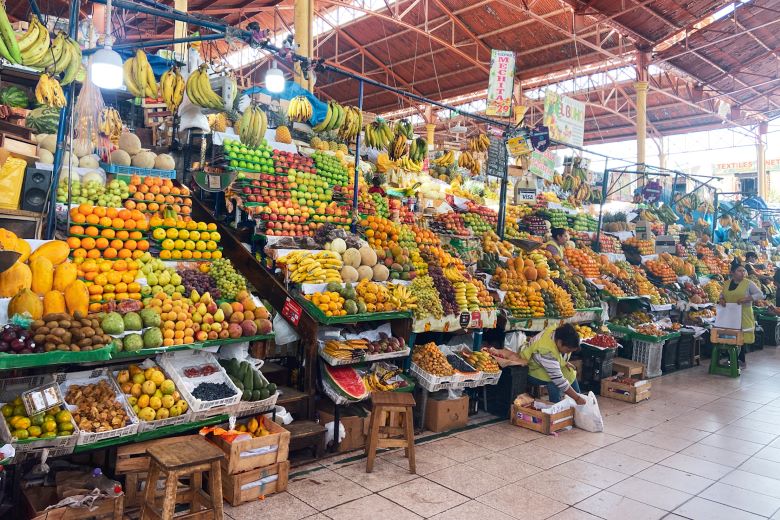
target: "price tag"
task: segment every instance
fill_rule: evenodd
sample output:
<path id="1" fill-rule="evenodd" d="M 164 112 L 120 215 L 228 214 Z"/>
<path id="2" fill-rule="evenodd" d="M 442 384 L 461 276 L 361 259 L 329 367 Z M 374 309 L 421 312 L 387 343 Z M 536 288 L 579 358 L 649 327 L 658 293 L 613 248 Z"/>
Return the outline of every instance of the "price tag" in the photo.
<path id="1" fill-rule="evenodd" d="M 301 305 L 296 302 L 289 297 L 287 297 L 282 308 L 281 313 L 284 318 L 293 326 L 297 326 L 299 322 L 302 313 L 302 309 Z"/>
<path id="2" fill-rule="evenodd" d="M 57 383 L 51 382 L 22 393 L 22 400 L 29 417 L 43 412 L 55 406 L 63 404 L 64 400 L 61 394 Z"/>
<path id="3" fill-rule="evenodd" d="M 459 317 L 459 323 L 460 327 L 464 329 L 468 327 L 471 321 L 471 316 L 469 312 L 462 312 Z"/>
<path id="4" fill-rule="evenodd" d="M 221 177 L 217 175 L 209 175 L 207 174 L 208 181 L 208 185 L 210 189 L 221 189 Z"/>
<path id="5" fill-rule="evenodd" d="M 482 328 L 483 326 L 482 319 L 482 315 L 480 311 L 472 311 L 471 316 L 470 328 Z"/>
<path id="6" fill-rule="evenodd" d="M 527 202 L 536 202 L 536 189 L 516 189 L 516 201 L 524 203 Z"/>

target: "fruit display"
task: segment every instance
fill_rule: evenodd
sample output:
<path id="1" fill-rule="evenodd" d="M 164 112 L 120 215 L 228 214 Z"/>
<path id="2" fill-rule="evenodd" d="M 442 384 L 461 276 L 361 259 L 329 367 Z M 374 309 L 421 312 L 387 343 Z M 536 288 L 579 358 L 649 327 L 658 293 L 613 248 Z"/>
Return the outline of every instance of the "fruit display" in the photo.
<path id="1" fill-rule="evenodd" d="M 262 415 L 257 416 L 249 419 L 248 421 L 236 424 L 236 431 L 249 434 L 254 438 L 264 437 L 270 434 L 268 423 L 269 419 Z"/>
<path id="2" fill-rule="evenodd" d="M 653 317 L 647 313 L 639 311 L 635 311 L 624 316 L 618 316 L 612 319 L 611 322 L 617 325 L 633 327 L 635 328 L 640 325 L 653 322 Z"/>
<path id="3" fill-rule="evenodd" d="M 100 348 L 112 343 L 113 339 L 101 329 L 100 320 L 94 315 L 86 316 L 77 311 L 73 315 L 66 313 L 58 313 L 48 314 L 30 324 L 29 331 L 24 340 L 25 348 L 17 351 L 14 347 L 16 343 L 10 341 L 10 350 L 19 353 L 30 353 L 27 339 L 31 338 L 34 345 L 32 352 L 36 352 L 35 347 L 42 347 L 42 352 L 63 351 L 77 352 L 82 351 L 89 351 Z M 20 341 L 21 331 L 16 331 L 16 342 Z M 5 331 L 2 337 L 5 338 Z"/>
<path id="4" fill-rule="evenodd" d="M 426 275 L 415 278 L 408 288 L 415 297 L 417 301 L 416 307 L 413 311 L 416 319 L 421 319 L 431 317 L 438 319 L 443 318 L 444 312 L 438 291 L 431 276 Z"/>
<path id="5" fill-rule="evenodd" d="M 586 278 L 594 278 L 598 277 L 600 272 L 598 261 L 581 249 L 567 248 L 564 251 L 565 258 L 573 268 L 577 270 Z"/>
<path id="6" fill-rule="evenodd" d="M 707 300 L 711 303 L 716 303 L 719 299 L 720 295 L 722 292 L 722 287 L 717 281 L 711 280 L 703 286 L 703 290 L 704 290 L 707 296 Z"/>
<path id="7" fill-rule="evenodd" d="M 595 336 L 596 332 L 589 326 L 580 324 L 575 324 L 575 328 L 582 341 L 587 340 Z"/>
<path id="8" fill-rule="evenodd" d="M 431 342 L 422 345 L 418 345 L 414 347 L 412 355 L 412 361 L 422 370 L 438 377 L 445 377 L 454 375 L 454 369 L 445 356 L 435 343 Z"/>
<path id="9" fill-rule="evenodd" d="M 277 389 L 276 384 L 268 382 L 259 369 L 257 369 L 249 362 L 245 360 L 240 362 L 234 358 L 229 359 L 219 359 L 219 363 L 225 370 L 228 376 L 235 385 L 243 393 L 241 399 L 245 401 L 259 401 L 267 399 L 276 393 Z"/>
<path id="10" fill-rule="evenodd" d="M 228 300 L 235 300 L 238 295 L 246 290 L 246 279 L 234 269 L 230 260 L 224 258 L 220 258 L 215 260 L 211 263 L 209 273 L 215 280 L 222 297 Z"/>
<path id="11" fill-rule="evenodd" d="M 355 401 L 359 401 L 365 399 L 369 394 L 369 390 L 366 386 L 364 380 L 355 368 L 351 366 L 331 366 L 323 363 L 321 372 L 323 385 L 327 385 L 330 390 L 346 400 Z"/>
<path id="12" fill-rule="evenodd" d="M 370 341 L 363 339 L 343 340 L 345 341 L 333 340 L 326 341 L 322 349 L 323 353 L 340 360 L 359 360 L 367 356 L 378 354 L 384 354 L 402 351 L 406 349 L 406 345 L 403 339 L 384 335 L 385 336 L 376 341 Z"/>
<path id="13" fill-rule="evenodd" d="M 182 102 L 186 84 L 183 77 L 179 71 L 178 67 L 175 66 L 163 73 L 160 79 L 160 93 L 168 111 L 175 113 Z"/>
<path id="14" fill-rule="evenodd" d="M 187 413 L 189 406 L 177 390 L 175 385 L 158 366 L 152 365 L 145 369 L 132 363 L 127 369 L 122 369 L 115 373 L 116 381 L 139 420 L 146 422 L 171 418 Z"/>
<path id="15" fill-rule="evenodd" d="M 650 323 L 646 323 L 635 327 L 636 332 L 643 335 L 650 336 L 661 337 L 667 335 L 667 333 L 659 327 L 655 325 Z"/>
<path id="16" fill-rule="evenodd" d="M 479 371 L 491 373 L 500 372 L 501 369 L 494 359 L 487 352 L 481 351 L 472 351 L 465 349 L 459 353 L 469 364 Z"/>
<path id="17" fill-rule="evenodd" d="M 464 216 L 458 213 L 452 212 L 442 214 L 438 214 L 430 224 L 431 229 L 438 233 L 460 237 L 469 237 L 473 235 L 466 227 Z"/>
<path id="18" fill-rule="evenodd" d="M 673 269 L 665 262 L 660 260 L 647 260 L 644 264 L 650 274 L 660 280 L 664 284 L 669 284 L 676 283 L 677 279 L 677 276 Z"/>
<path id="19" fill-rule="evenodd" d="M 177 186 L 171 180 L 157 177 L 141 177 L 133 174 L 128 185 L 129 198 L 124 201 L 124 207 L 130 210 L 138 210 L 147 214 L 152 214 L 152 218 L 171 218 L 175 220 L 189 221 L 192 203 L 189 189 L 184 186 Z M 174 169 L 173 159 L 168 154 L 160 154 L 155 157 L 154 162 L 155 167 L 161 169 Z M 149 227 L 157 227 L 151 221 Z M 164 216 L 158 217 L 159 212 Z"/>
<path id="20" fill-rule="evenodd" d="M 601 253 L 622 254 L 622 248 L 620 242 L 617 238 L 610 235 L 605 234 L 601 234 L 599 238 L 599 250 Z"/>
<path id="21" fill-rule="evenodd" d="M 28 414 L 20 396 L 7 403 L 3 404 L 1 411 L 12 437 L 19 442 L 70 436 L 76 431 L 71 412 L 59 406 L 54 407 L 31 417 Z"/>
<path id="22" fill-rule="evenodd" d="M 195 398 L 201 401 L 216 401 L 232 397 L 236 395 L 235 391 L 228 385 L 224 383 L 201 382 L 192 390 L 191 395 Z"/>
<path id="23" fill-rule="evenodd" d="M 312 117 L 313 109 L 310 101 L 304 96 L 297 96 L 289 101 L 287 112 L 287 117 L 290 121 L 299 122 L 306 122 Z"/>
<path id="24" fill-rule="evenodd" d="M 640 255 L 647 256 L 655 254 L 655 240 L 641 240 L 635 237 L 631 237 L 623 242 L 623 245 L 634 249 L 638 251 Z"/>
<path id="25" fill-rule="evenodd" d="M 611 335 L 605 334 L 597 334 L 587 339 L 587 344 L 590 345 L 602 348 L 607 348 L 614 349 L 619 347 L 618 343 L 615 338 Z"/>
<path id="26" fill-rule="evenodd" d="M 70 384 L 64 396 L 65 402 L 77 408 L 71 414 L 80 431 L 96 433 L 120 429 L 130 424 L 131 420 L 123 403 L 118 400 L 113 386 L 108 379 L 102 378 L 97 383 L 81 384 Z"/>
<path id="27" fill-rule="evenodd" d="M 394 391 L 407 386 L 407 381 L 399 375 L 404 371 L 388 363 L 376 363 L 371 366 L 370 372 L 363 376 L 363 381 L 366 388 L 370 391 Z"/>

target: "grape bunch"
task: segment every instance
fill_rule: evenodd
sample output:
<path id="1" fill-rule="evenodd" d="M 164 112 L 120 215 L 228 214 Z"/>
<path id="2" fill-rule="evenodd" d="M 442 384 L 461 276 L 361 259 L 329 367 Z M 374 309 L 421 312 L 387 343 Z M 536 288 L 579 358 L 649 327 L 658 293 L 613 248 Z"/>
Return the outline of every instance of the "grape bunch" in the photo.
<path id="1" fill-rule="evenodd" d="M 460 310 L 455 301 L 455 290 L 453 285 L 445 276 L 440 266 L 430 263 L 428 272 L 441 298 L 443 310 L 445 315 L 456 315 L 460 313 Z"/>
<path id="2" fill-rule="evenodd" d="M 214 279 L 208 274 L 195 269 L 180 269 L 178 272 L 182 280 L 182 284 L 185 288 L 188 295 L 194 290 L 201 294 L 208 292 L 215 299 L 221 299 L 221 293 L 217 286 Z"/>
<path id="3" fill-rule="evenodd" d="M 212 278 L 216 281 L 216 285 L 223 298 L 229 300 L 234 300 L 237 294 L 241 291 L 246 290 L 246 282 L 243 276 L 236 271 L 229 260 L 224 258 L 220 258 L 212 261 L 209 273 Z"/>
<path id="4" fill-rule="evenodd" d="M 420 319 L 432 316 L 437 319 L 441 319 L 444 313 L 439 295 L 434 284 L 433 279 L 428 275 L 416 277 L 408 288 L 417 299 L 417 305 L 414 312 L 416 318 Z"/>

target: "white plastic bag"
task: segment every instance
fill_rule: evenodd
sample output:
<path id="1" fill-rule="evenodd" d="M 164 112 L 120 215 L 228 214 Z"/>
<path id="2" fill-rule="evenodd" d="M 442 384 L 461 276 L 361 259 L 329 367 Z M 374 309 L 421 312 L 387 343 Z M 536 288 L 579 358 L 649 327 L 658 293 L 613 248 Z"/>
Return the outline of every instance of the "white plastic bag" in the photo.
<path id="1" fill-rule="evenodd" d="M 575 406 L 574 422 L 576 427 L 591 432 L 603 432 L 603 421 L 595 394 L 591 390 L 585 398 L 586 404 Z"/>

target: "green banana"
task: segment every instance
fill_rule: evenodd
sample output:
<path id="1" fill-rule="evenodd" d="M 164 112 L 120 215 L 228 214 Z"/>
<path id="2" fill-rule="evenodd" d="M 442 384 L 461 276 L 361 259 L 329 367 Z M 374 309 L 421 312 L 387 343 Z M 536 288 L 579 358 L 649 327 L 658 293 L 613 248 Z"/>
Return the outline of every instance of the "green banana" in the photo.
<path id="1" fill-rule="evenodd" d="M 0 6 L 0 38 L 4 39 L 4 44 L 8 53 L 7 59 L 13 63 L 17 64 L 21 63 L 21 53 L 16 36 L 12 28 L 5 9 L 3 6 Z"/>
<path id="2" fill-rule="evenodd" d="M 71 57 L 68 66 L 65 71 L 62 81 L 59 83 L 63 86 L 67 85 L 75 79 L 81 65 L 82 52 L 77 42 L 73 40 L 69 40 L 68 45 L 70 48 L 69 53 L 70 51 Z"/>

